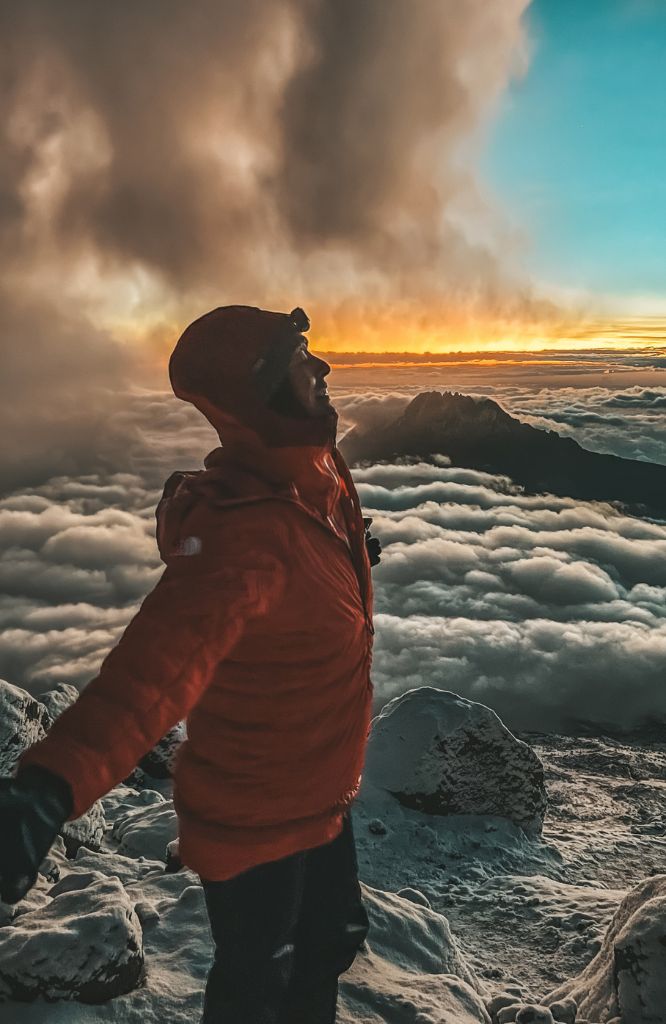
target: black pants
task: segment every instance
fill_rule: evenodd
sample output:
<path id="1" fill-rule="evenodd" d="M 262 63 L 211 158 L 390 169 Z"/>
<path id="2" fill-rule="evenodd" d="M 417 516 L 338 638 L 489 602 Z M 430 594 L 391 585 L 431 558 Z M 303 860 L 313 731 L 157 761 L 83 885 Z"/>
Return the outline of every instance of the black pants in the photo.
<path id="1" fill-rule="evenodd" d="M 351 820 L 347 812 L 341 834 L 329 843 L 260 865 L 221 882 L 202 881 L 216 953 L 206 986 L 202 1024 L 332 1024 L 335 1020 L 339 975 L 350 967 L 368 932 L 368 915 L 361 901 L 356 853 Z"/>

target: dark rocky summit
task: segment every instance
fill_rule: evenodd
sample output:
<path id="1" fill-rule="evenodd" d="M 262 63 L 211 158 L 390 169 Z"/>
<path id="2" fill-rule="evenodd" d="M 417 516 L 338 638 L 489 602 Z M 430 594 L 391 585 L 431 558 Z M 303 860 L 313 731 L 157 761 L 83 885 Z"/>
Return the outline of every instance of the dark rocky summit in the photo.
<path id="1" fill-rule="evenodd" d="M 430 391 L 417 395 L 399 417 L 364 433 L 354 428 L 340 442 L 340 450 L 351 466 L 364 461 L 388 461 L 397 457 L 417 456 L 427 460 L 436 454 L 448 456 L 453 465 L 507 476 L 533 494 L 545 492 L 589 500 L 618 501 L 637 513 L 666 515 L 666 466 L 591 452 L 583 448 L 573 439 L 523 423 L 510 415 L 491 399 L 478 399 L 457 393 Z"/>

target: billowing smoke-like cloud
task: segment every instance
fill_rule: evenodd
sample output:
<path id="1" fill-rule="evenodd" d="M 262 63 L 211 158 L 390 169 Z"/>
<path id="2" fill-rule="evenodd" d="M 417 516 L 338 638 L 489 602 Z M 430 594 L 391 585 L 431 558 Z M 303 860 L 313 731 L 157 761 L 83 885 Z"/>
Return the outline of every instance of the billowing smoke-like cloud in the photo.
<path id="1" fill-rule="evenodd" d="M 506 255 L 513 244 L 499 218 L 483 198 L 473 170 L 476 139 L 510 76 L 526 65 L 523 14 L 530 0 L 424 0 L 415 5 L 409 0 L 248 0 L 242 4 L 145 0 L 138 4 L 109 4 L 100 0 L 11 0 L 0 7 L 3 84 L 0 100 L 0 253 L 4 276 L 0 338 L 13 357 L 3 364 L 4 397 L 0 428 L 16 437 L 2 489 L 35 483 L 48 472 L 92 472 L 113 414 L 113 393 L 123 396 L 148 371 L 151 386 L 166 384 L 166 357 L 180 325 L 213 305 L 240 301 L 286 309 L 297 303 L 320 306 L 319 331 L 403 312 L 410 324 L 457 309 L 501 316 L 550 310 L 531 298 L 530 285 L 512 280 Z M 103 462 L 106 472 L 124 467 Z"/>
<path id="2" fill-rule="evenodd" d="M 3 5 L 0 23 L 10 84 L 2 112 L 7 131 L 2 210 L 3 235 L 26 253 L 37 243 L 57 245 L 61 257 L 86 247 L 105 264 L 143 267 L 180 287 L 213 287 L 229 296 L 232 289 L 270 289 L 273 276 L 284 290 L 298 273 L 311 293 L 334 288 L 342 299 L 351 284 L 326 268 L 333 254 L 356 274 L 385 279 L 393 295 L 398 275 L 415 287 L 426 269 L 440 294 L 453 282 L 501 303 L 501 277 L 490 239 L 465 222 L 465 207 L 483 213 L 470 168 L 470 142 L 525 53 L 521 16 L 530 0 L 472 0 L 462 7 L 453 0 L 374 0 L 329 4 L 319 0 L 255 0 L 239 5 L 203 0 L 194 9 L 173 0 L 148 0 L 137 6 L 76 0 L 63 6 L 40 0 Z"/>

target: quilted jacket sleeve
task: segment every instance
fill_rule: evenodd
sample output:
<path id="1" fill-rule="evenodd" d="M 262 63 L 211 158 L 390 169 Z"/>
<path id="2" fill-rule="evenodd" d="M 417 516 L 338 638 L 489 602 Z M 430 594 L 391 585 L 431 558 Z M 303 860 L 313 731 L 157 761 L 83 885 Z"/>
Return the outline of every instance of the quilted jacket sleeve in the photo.
<path id="1" fill-rule="evenodd" d="M 243 542 L 223 559 L 181 556 L 173 559 L 101 666 L 99 673 L 86 687 L 77 701 L 58 718 L 45 738 L 24 752 L 19 764 L 39 764 L 66 779 L 72 790 L 75 804 L 69 820 L 80 816 L 100 797 L 129 775 L 138 761 L 174 725 L 189 713 L 208 685 L 219 662 L 228 656 L 249 622 L 268 613 L 280 597 L 285 581 L 285 565 L 278 553 L 254 548 Z"/>

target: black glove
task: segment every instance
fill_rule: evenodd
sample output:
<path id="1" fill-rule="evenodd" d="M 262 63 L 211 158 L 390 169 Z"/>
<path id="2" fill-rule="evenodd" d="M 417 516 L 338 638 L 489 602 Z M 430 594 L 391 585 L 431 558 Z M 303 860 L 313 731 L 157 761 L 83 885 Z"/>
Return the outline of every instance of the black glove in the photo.
<path id="1" fill-rule="evenodd" d="M 19 770 L 16 778 L 0 778 L 0 899 L 6 903 L 13 904 L 23 898 L 36 881 L 39 867 L 73 808 L 73 798 L 69 784 L 61 777 L 38 765 L 27 765 Z"/>
<path id="2" fill-rule="evenodd" d="M 373 521 L 371 517 L 363 517 L 365 532 L 365 540 L 371 566 L 379 564 L 381 551 L 381 544 L 378 538 L 374 537 L 370 534 L 370 526 Z"/>

